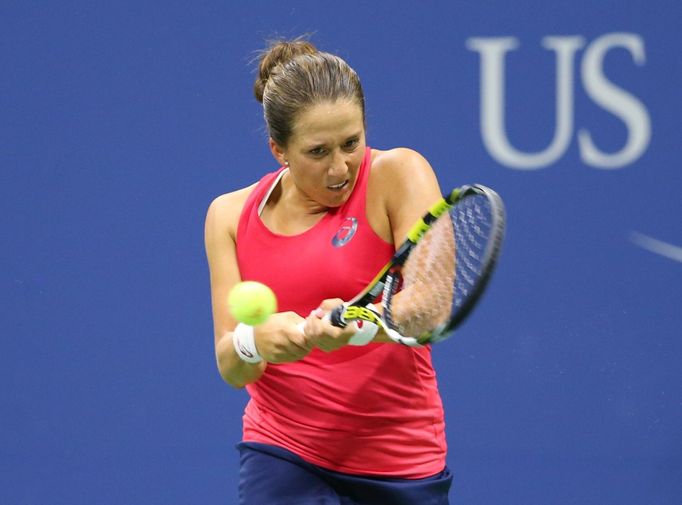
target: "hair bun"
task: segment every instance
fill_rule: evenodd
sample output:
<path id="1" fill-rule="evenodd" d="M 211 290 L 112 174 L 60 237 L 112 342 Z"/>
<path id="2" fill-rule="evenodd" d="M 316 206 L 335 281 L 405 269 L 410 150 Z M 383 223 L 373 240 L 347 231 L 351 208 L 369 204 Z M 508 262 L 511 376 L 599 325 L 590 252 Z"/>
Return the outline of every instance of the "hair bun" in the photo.
<path id="1" fill-rule="evenodd" d="M 310 42 L 302 38 L 298 38 L 293 40 L 277 40 L 270 42 L 269 47 L 260 53 L 258 59 L 258 75 L 254 84 L 254 94 L 257 100 L 262 104 L 264 90 L 268 80 L 277 66 L 282 66 L 297 56 L 305 54 L 314 54 L 318 52 L 317 48 Z"/>

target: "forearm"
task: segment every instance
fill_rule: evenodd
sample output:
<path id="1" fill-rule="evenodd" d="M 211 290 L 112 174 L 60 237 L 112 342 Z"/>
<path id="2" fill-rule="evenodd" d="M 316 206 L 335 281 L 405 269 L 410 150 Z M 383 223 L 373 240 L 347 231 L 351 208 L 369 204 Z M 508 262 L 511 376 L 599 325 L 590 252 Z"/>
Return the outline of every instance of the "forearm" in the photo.
<path id="1" fill-rule="evenodd" d="M 243 361 L 237 354 L 234 348 L 232 331 L 225 333 L 216 344 L 216 356 L 218 368 L 221 376 L 225 382 L 237 388 L 241 388 L 248 384 L 255 382 L 263 375 L 268 363 L 264 360 L 258 363 L 253 364 Z"/>

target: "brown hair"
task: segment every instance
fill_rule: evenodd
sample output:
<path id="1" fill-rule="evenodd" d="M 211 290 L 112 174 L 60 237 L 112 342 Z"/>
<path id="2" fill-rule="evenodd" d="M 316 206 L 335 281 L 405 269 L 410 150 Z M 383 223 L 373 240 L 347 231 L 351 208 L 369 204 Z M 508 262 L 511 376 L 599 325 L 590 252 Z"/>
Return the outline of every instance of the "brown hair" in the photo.
<path id="1" fill-rule="evenodd" d="M 300 38 L 289 41 L 283 40 L 272 42 L 269 47 L 260 54 L 257 78 L 254 85 L 254 93 L 257 100 L 263 104 L 264 116 L 270 137 L 279 145 L 286 146 L 291 136 L 296 115 L 312 105 L 326 101 L 332 102 L 342 99 L 355 101 L 361 108 L 364 121 L 365 113 L 364 94 L 357 74 L 344 60 L 337 56 L 320 51 L 309 41 Z"/>

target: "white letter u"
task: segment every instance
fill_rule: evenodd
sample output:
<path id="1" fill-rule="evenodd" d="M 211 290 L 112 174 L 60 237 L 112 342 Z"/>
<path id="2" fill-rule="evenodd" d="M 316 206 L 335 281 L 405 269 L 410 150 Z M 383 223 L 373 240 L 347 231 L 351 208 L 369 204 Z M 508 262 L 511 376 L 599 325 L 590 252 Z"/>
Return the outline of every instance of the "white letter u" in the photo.
<path id="1" fill-rule="evenodd" d="M 542 39 L 542 46 L 556 52 L 556 115 L 554 135 L 550 145 L 544 151 L 529 153 L 522 152 L 511 145 L 506 134 L 505 125 L 505 53 L 518 47 L 518 39 L 511 37 L 490 38 L 476 37 L 467 39 L 467 48 L 481 53 L 480 87 L 481 101 L 480 116 L 482 140 L 491 156 L 503 165 L 518 169 L 538 169 L 548 166 L 560 158 L 570 143 L 573 127 L 573 54 L 584 45 L 584 38 L 577 36 L 554 37 L 549 36 Z"/>

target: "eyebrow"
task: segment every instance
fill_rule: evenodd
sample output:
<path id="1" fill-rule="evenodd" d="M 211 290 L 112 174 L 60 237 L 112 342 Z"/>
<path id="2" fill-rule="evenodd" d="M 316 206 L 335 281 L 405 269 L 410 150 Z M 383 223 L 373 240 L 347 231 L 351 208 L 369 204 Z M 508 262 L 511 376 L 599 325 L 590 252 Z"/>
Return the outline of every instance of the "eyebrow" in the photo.
<path id="1" fill-rule="evenodd" d="M 310 150 L 314 149 L 328 146 L 328 142 L 319 142 L 315 143 L 305 144 L 303 148 L 305 150 Z M 359 139 L 362 135 L 362 130 L 359 131 L 346 136 L 342 143 L 352 139 Z"/>
<path id="2" fill-rule="evenodd" d="M 361 136 L 361 132 L 357 132 L 349 135 L 345 137 L 343 142 L 353 139 L 358 138 Z M 319 146 L 325 146 L 329 143 L 325 142 L 317 142 L 319 143 L 315 143 L 314 146 L 318 147 Z M 313 145 L 313 144 L 309 144 L 312 145 Z"/>

